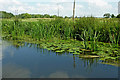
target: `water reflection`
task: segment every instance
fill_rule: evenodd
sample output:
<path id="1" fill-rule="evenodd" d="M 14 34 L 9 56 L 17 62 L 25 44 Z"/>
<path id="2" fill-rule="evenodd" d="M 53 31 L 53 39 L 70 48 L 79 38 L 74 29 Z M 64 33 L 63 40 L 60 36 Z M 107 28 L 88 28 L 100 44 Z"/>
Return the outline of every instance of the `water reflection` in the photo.
<path id="1" fill-rule="evenodd" d="M 51 74 L 47 76 L 42 75 L 42 76 L 39 77 L 41 78 L 69 78 L 69 76 L 66 72 L 62 71 L 64 72 L 60 71 L 56 71 L 58 72 L 51 73 Z"/>
<path id="2" fill-rule="evenodd" d="M 45 50 L 41 48 L 40 49 L 40 44 L 36 44 L 30 43 L 18 42 L 18 41 L 14 43 L 11 44 L 17 49 L 19 49 L 25 47 L 29 47 L 29 48 L 33 47 L 37 49 L 37 52 L 44 54 L 48 53 L 47 54 L 52 51 L 45 52 Z M 94 64 L 92 63 L 97 64 L 98 60 L 99 59 L 82 59 L 84 63 L 84 67 L 88 67 L 89 70 L 90 68 L 90 67 Z M 75 58 L 79 56 L 73 55 L 74 56 L 71 55 L 73 58 L 73 67 L 76 68 L 76 59 Z M 69 53 L 59 53 L 61 54 L 57 53 L 56 52 L 56 56 L 59 55 L 57 56 L 65 55 L 69 55 L 71 54 Z M 11 54 L 12 57 L 14 54 L 14 53 L 11 49 L 9 53 Z M 80 56 L 79 58 L 81 59 Z"/>
<path id="3" fill-rule="evenodd" d="M 30 71 L 29 70 L 14 64 L 8 63 L 9 64 L 5 64 L 3 67 L 3 71 L 2 74 L 3 76 L 1 77 L 6 78 L 30 78 Z"/>
<path id="4" fill-rule="evenodd" d="M 103 77 L 102 78 L 106 77 L 107 78 L 111 77 L 112 78 L 117 77 L 117 73 L 118 69 L 115 67 L 101 64 L 97 63 L 100 61 L 97 58 L 91 59 L 80 58 L 80 56 L 74 55 L 70 53 L 56 53 L 52 51 L 49 51 L 45 49 L 40 48 L 40 45 L 38 44 L 34 44 L 19 42 L 16 48 L 16 43 L 11 43 L 11 45 L 5 48 L 4 48 L 3 52 L 4 56 L 3 61 L 3 77 L 8 78 L 44 78 L 99 78 Z M 102 67 L 104 68 L 101 68 Z"/>
<path id="5" fill-rule="evenodd" d="M 13 44 L 15 48 L 20 49 L 18 48 L 27 47 L 31 48 L 32 47 L 37 49 L 37 53 L 38 52 L 45 54 L 47 53 L 47 54 L 51 52 L 54 52 L 52 51 L 44 52 L 47 50 L 40 48 L 40 44 L 29 43 L 19 42 L 15 42 L 17 43 Z M 97 66 L 97 62 L 100 60 L 97 58 L 86 59 L 88 58 L 84 59 L 86 58 L 82 59 L 84 63 L 84 67 L 87 67 L 89 70 L 92 65 Z M 74 58 L 79 57 L 81 60 L 80 56 L 72 55 L 71 55 L 73 58 L 73 67 L 76 68 L 76 59 Z M 71 54 L 69 53 L 56 53 L 56 56 L 69 55 Z M 16 46 L 16 44 L 17 44 L 17 45 Z"/>
<path id="6" fill-rule="evenodd" d="M 53 73 L 52 73 L 47 76 L 43 76 L 45 75 L 40 76 L 40 78 L 86 78 L 86 77 L 79 75 L 75 75 L 69 76 L 67 72 L 61 71 L 57 71 Z"/>
<path id="7" fill-rule="evenodd" d="M 97 67 L 97 65 L 99 61 L 99 59 L 97 58 L 93 58 L 91 59 L 82 59 L 83 63 L 84 61 L 84 66 L 86 69 L 86 71 L 91 72 L 92 72 L 92 67 L 95 67 L 93 68 Z"/>
<path id="8" fill-rule="evenodd" d="M 2 41 L 0 37 L 0 80 L 2 77 Z"/>

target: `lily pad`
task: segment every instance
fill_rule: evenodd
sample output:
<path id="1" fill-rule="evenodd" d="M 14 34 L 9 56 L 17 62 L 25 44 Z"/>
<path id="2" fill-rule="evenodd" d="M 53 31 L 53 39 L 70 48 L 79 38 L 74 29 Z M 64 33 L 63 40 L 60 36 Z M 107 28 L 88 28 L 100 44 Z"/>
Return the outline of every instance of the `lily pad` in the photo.
<path id="1" fill-rule="evenodd" d="M 72 54 L 78 55 L 81 53 L 76 52 Z"/>
<path id="2" fill-rule="evenodd" d="M 66 50 L 59 50 L 55 52 L 60 53 L 61 53 L 65 51 Z"/>
<path id="3" fill-rule="evenodd" d="M 73 52 L 75 51 L 71 49 L 67 50 L 67 51 L 72 53 Z"/>
<path id="4" fill-rule="evenodd" d="M 86 58 L 99 58 L 101 56 L 93 55 L 83 55 L 79 57 Z"/>
<path id="5" fill-rule="evenodd" d="M 54 47 L 49 47 L 51 48 L 47 48 L 47 50 L 54 50 Z"/>

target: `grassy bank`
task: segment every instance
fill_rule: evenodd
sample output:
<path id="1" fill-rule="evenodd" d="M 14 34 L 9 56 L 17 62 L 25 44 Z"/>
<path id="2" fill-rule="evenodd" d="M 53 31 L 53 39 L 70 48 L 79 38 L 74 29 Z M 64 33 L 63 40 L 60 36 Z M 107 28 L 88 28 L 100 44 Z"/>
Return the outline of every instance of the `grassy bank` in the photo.
<path id="1" fill-rule="evenodd" d="M 81 54 L 86 55 L 96 55 L 102 57 L 104 57 L 100 59 L 105 60 L 112 60 L 116 61 L 119 59 L 120 55 L 120 49 L 119 45 L 120 41 L 120 23 L 118 19 L 100 19 L 91 17 L 87 18 L 84 18 L 76 19 L 74 23 L 71 19 L 39 19 L 35 21 L 31 21 L 17 20 L 18 21 L 10 20 L 2 20 L 2 27 L 1 25 L 2 30 L 2 34 L 4 39 L 7 39 L 17 41 L 28 42 L 40 44 L 40 46 L 49 50 L 52 50 L 59 53 L 66 52 L 70 52 L 74 54 L 81 55 Z"/>

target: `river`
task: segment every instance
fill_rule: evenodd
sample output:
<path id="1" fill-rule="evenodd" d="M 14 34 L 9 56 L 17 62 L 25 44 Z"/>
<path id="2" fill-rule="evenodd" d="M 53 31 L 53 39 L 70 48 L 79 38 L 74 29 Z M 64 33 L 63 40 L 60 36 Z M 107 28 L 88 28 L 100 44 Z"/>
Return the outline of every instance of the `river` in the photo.
<path id="1" fill-rule="evenodd" d="M 2 50 L 2 56 L 4 57 L 0 57 L 0 64 L 2 59 L 2 77 L 5 78 L 118 78 L 118 67 L 110 65 L 105 64 L 101 64 L 98 58 L 92 59 L 84 59 L 77 57 L 77 56 L 70 53 L 63 53 L 65 54 L 55 53 L 56 52 L 45 50 L 47 49 L 38 48 L 36 44 L 33 44 L 25 43 L 25 45 L 20 47 L 12 45 L 12 43 L 8 41 L 3 41 L 2 47 L 3 48 L 0 47 L 0 52 Z"/>

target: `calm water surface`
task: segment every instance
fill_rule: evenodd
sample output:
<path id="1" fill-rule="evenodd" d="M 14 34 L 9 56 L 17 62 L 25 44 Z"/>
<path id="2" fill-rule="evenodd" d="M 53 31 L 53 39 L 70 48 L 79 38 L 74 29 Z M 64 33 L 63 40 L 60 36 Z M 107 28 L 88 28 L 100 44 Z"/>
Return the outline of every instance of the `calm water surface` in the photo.
<path id="1" fill-rule="evenodd" d="M 26 42 L 25 46 L 21 47 L 17 47 L 10 44 L 12 43 L 4 41 L 3 44 L 3 54 L 2 63 L 3 69 L 2 74 L 3 78 L 117 78 L 118 76 L 118 67 L 110 65 L 103 64 L 102 65 L 98 59 L 81 59 L 78 57 L 69 53 L 59 54 L 52 51 L 49 51 L 45 49 L 36 48 L 38 47 L 34 44 L 27 44 Z"/>
<path id="2" fill-rule="evenodd" d="M 0 80 L 2 77 L 2 41 L 0 37 Z"/>

